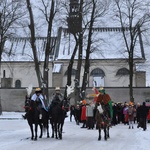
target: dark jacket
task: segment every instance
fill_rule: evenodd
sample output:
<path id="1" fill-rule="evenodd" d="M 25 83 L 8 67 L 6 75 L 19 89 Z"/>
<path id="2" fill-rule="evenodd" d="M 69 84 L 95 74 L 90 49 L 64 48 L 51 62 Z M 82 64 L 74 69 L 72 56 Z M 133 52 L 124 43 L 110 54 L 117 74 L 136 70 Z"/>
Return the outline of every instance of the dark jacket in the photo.
<path id="1" fill-rule="evenodd" d="M 145 102 L 143 102 L 143 105 L 139 107 L 139 111 L 138 109 L 140 117 L 141 118 L 146 118 L 148 114 L 148 108 L 149 107 L 145 106 Z"/>

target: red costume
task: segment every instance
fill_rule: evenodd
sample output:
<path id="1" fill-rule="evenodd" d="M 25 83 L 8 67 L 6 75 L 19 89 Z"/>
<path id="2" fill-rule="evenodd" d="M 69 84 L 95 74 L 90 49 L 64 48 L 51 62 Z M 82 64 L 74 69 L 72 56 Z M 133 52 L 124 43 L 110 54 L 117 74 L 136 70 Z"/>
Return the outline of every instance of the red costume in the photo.
<path id="1" fill-rule="evenodd" d="M 107 94 L 99 94 L 97 98 L 96 103 L 104 103 L 105 105 L 108 104 L 108 103 L 111 99 L 109 95 Z"/>
<path id="2" fill-rule="evenodd" d="M 84 106 L 86 105 L 82 106 L 81 119 L 81 121 L 85 121 L 86 119 L 86 106 Z"/>

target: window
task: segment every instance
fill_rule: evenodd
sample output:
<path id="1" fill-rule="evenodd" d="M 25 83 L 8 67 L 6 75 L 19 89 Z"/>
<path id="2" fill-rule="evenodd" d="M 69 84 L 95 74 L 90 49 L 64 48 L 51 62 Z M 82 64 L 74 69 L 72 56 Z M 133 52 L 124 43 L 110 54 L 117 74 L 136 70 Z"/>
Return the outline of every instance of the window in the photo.
<path id="1" fill-rule="evenodd" d="M 130 75 L 129 74 L 129 70 L 126 68 L 122 68 L 118 70 L 116 74 L 118 76 Z"/>
<path id="2" fill-rule="evenodd" d="M 72 68 L 72 75 L 75 75 L 76 74 L 76 70 Z M 68 73 L 68 69 L 65 73 L 66 76 Z"/>
<path id="3" fill-rule="evenodd" d="M 90 75 L 96 77 L 101 76 L 99 77 L 104 77 L 105 75 L 104 71 L 102 69 L 98 68 L 97 68 L 93 70 L 92 71 Z"/>
<path id="4" fill-rule="evenodd" d="M 21 81 L 20 80 L 16 80 L 15 82 L 15 86 L 16 88 L 20 88 L 21 86 Z"/>
<path id="5" fill-rule="evenodd" d="M 3 70 L 3 78 L 7 77 L 6 76 L 6 72 L 7 71 Z"/>
<path id="6" fill-rule="evenodd" d="M 103 70 L 99 68 L 97 68 L 93 70 L 92 71 L 90 75 L 93 76 L 93 86 L 96 87 L 104 86 L 104 78 L 105 74 Z"/>

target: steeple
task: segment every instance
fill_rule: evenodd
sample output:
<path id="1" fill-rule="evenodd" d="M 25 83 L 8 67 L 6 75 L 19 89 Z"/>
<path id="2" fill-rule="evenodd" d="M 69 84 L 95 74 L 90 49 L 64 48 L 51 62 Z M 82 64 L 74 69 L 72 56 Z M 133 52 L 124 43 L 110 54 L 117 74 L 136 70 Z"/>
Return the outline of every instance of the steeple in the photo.
<path id="1" fill-rule="evenodd" d="M 81 31 L 80 17 L 79 14 L 80 13 L 79 10 L 79 0 L 70 0 L 70 8 L 69 17 L 67 19 L 69 32 L 73 34 L 74 34 Z"/>

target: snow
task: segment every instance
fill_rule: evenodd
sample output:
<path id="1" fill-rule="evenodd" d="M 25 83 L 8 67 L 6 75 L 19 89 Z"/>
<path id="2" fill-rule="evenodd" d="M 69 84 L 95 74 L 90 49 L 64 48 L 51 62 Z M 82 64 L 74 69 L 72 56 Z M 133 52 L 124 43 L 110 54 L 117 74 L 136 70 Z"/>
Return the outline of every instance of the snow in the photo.
<path id="1" fill-rule="evenodd" d="M 21 115 L 25 113 L 21 112 L 3 112 L 3 113 L 0 117 L 0 140 L 1 150 L 31 150 L 29 149 L 36 150 L 78 150 L 92 150 L 90 149 L 98 150 L 100 149 L 109 150 L 114 148 L 116 150 L 148 150 L 150 145 L 149 143 L 150 139 L 150 126 L 149 122 L 147 125 L 147 129 L 148 130 L 144 131 L 140 128 L 137 128 L 137 124 L 134 124 L 134 129 L 128 129 L 128 125 L 121 124 L 114 126 L 110 129 L 110 137 L 111 138 L 106 141 L 102 137 L 101 142 L 97 140 L 98 136 L 98 132 L 96 129 L 90 130 L 85 129 L 81 129 L 81 123 L 78 127 L 75 123 L 74 119 L 71 123 L 68 118 L 70 117 L 66 118 L 63 130 L 63 139 L 61 140 L 54 139 L 50 138 L 46 138 L 45 134 L 42 139 L 37 138 L 39 139 L 36 141 L 32 141 L 30 138 L 30 130 L 26 120 L 22 120 Z M 51 133 L 51 126 L 50 128 L 50 135 Z M 103 136 L 103 132 L 102 131 L 102 136 Z"/>

